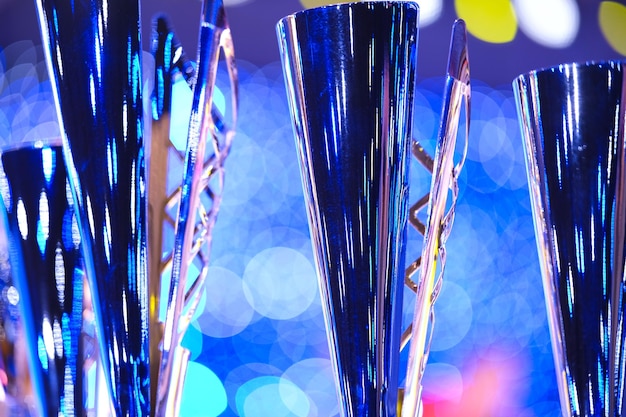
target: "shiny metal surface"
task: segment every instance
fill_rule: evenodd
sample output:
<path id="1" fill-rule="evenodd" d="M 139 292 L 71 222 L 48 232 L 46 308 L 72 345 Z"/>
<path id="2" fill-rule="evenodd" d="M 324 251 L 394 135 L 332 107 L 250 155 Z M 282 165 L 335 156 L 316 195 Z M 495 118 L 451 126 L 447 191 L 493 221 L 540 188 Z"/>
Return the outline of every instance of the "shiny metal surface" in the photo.
<path id="1" fill-rule="evenodd" d="M 624 416 L 624 360 L 624 269 L 626 237 L 626 209 L 625 132 L 626 110 L 625 65 L 619 62 L 567 64 L 522 75 L 513 82 L 524 140 L 532 205 L 562 410 L 564 416 Z"/>
<path id="2" fill-rule="evenodd" d="M 153 23 L 152 44 L 152 51 L 155 61 L 154 83 L 155 87 L 152 98 L 152 122 L 150 139 L 147 143 L 149 149 L 148 170 L 149 174 L 147 199 L 148 205 L 148 276 L 150 291 L 150 349 L 151 383 L 151 415 L 155 415 L 161 357 L 161 345 L 163 337 L 163 324 L 159 316 L 161 309 L 161 292 L 163 273 L 166 266 L 171 264 L 171 248 L 164 245 L 163 238 L 163 228 L 175 224 L 175 212 L 177 199 L 180 193 L 178 186 L 174 192 L 168 192 L 172 187 L 168 187 L 169 161 L 171 154 L 175 154 L 180 160 L 184 160 L 184 153 L 177 150 L 170 141 L 170 123 L 172 99 L 172 87 L 175 77 L 181 73 L 189 79 L 195 79 L 195 72 L 175 34 L 166 16 L 158 16 Z M 164 388 L 167 395 L 171 395 L 172 387 Z"/>
<path id="3" fill-rule="evenodd" d="M 148 289 L 146 273 L 146 238 L 141 54 L 138 1 L 116 0 L 80 2 L 49 0 L 36 0 L 46 59 L 59 115 L 64 150 L 82 238 L 87 275 L 90 281 L 105 371 L 109 380 L 112 398 L 117 416 L 147 416 L 149 412 L 149 368 Z"/>
<path id="4" fill-rule="evenodd" d="M 34 395 L 39 405 L 39 415 L 49 417 L 84 415 L 83 378 L 83 354 L 80 341 L 83 318 L 83 276 L 80 243 L 60 141 L 55 145 L 39 143 L 1 152 L 0 191 L 3 201 L 3 218 L 9 244 L 12 275 L 18 289 L 20 298 L 19 304 L 24 330 L 27 354 Z"/>
<path id="5" fill-rule="evenodd" d="M 416 298 L 412 325 L 404 395 L 402 405 L 402 416 L 417 417 L 422 415 L 421 383 L 430 348 L 430 341 L 427 336 L 433 337 L 431 327 L 434 316 L 434 305 L 441 288 L 446 259 L 446 242 L 453 226 L 458 190 L 457 180 L 462 169 L 468 145 L 470 120 L 470 99 L 471 95 L 469 59 L 466 26 L 464 20 L 457 20 L 453 26 L 451 38 L 440 129 L 433 163 L 431 184 L 428 200 L 428 212 L 427 223 L 424 228 L 424 242 L 421 256 L 418 262 L 413 263 L 407 268 L 405 279 L 407 280 L 419 270 L 418 284 L 411 282 L 411 288 L 415 288 Z M 460 161 L 454 161 L 458 129 L 463 105 L 465 105 L 465 129 Z M 409 219 L 412 225 L 419 231 L 417 212 L 420 207 L 419 203 L 411 207 Z M 449 190 L 451 195 L 449 207 L 447 207 Z M 416 143 L 413 147 L 415 153 Z"/>
<path id="6" fill-rule="evenodd" d="M 397 412 L 398 365 L 406 226 L 408 211 L 408 169 L 410 154 L 413 96 L 415 80 L 418 7 L 415 2 L 359 2 L 310 9 L 282 19 L 278 24 L 277 29 L 296 140 L 325 318 L 342 416 L 395 416 Z"/>
<path id="7" fill-rule="evenodd" d="M 224 162 L 229 153 L 234 135 L 237 116 L 238 94 L 237 74 L 231 34 L 222 0 L 205 0 L 202 7 L 196 72 L 180 58 L 176 54 L 169 63 L 157 56 L 157 78 L 162 71 L 162 82 L 157 79 L 158 91 L 155 102 L 165 104 L 154 116 L 161 121 L 167 120 L 167 89 L 171 88 L 167 76 L 174 76 L 174 70 L 180 71 L 194 91 L 181 184 L 177 191 L 168 199 L 167 203 L 177 207 L 174 246 L 161 264 L 162 268 L 171 265 L 172 269 L 168 291 L 167 306 L 161 348 L 162 353 L 159 372 L 155 414 L 159 416 L 177 416 L 181 398 L 180 393 L 189 352 L 181 346 L 182 339 L 198 304 L 208 269 L 213 228 L 220 208 L 224 177 Z M 220 55 L 222 55 L 230 80 L 231 107 L 228 111 L 230 124 L 226 122 L 213 104 L 213 96 Z M 200 271 L 196 274 L 189 274 L 191 263 Z M 168 51 L 169 46 L 164 44 L 157 51 Z M 169 75 L 164 72 L 170 64 Z"/>

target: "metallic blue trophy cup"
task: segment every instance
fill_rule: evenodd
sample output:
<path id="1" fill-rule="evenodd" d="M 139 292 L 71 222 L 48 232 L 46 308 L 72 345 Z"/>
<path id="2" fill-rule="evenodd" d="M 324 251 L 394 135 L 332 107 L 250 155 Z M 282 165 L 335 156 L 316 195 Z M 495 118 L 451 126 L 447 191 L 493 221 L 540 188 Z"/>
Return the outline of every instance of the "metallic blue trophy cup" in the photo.
<path id="1" fill-rule="evenodd" d="M 106 0 L 80 1 L 36 0 L 44 48 L 58 111 L 64 152 L 81 235 L 86 272 L 92 291 L 103 363 L 116 415 L 120 417 L 150 415 L 149 326 L 148 288 L 146 270 L 145 180 L 144 167 L 142 85 L 139 5 L 137 0 Z"/>
<path id="2" fill-rule="evenodd" d="M 404 281 L 405 238 L 408 213 L 408 170 L 410 154 L 413 98 L 415 79 L 418 27 L 418 6 L 412 2 L 359 2 L 306 10 L 282 19 L 277 28 L 295 133 L 330 348 L 342 416 L 395 416 L 397 412 L 398 382 L 398 359 L 400 347 L 402 290 Z"/>
<path id="3" fill-rule="evenodd" d="M 626 165 L 625 152 L 626 90 L 625 86 L 626 66 L 619 62 L 568 64 L 532 72 L 517 78 L 513 84 L 516 95 L 525 148 L 531 199 L 562 410 L 563 416 L 624 416 L 625 340 L 624 317 L 624 270 L 626 239 Z"/>
<path id="4" fill-rule="evenodd" d="M 12 274 L 20 294 L 19 306 L 23 324 L 34 396 L 38 403 L 41 417 L 57 417 L 61 415 L 84 415 L 82 348 L 80 341 L 83 318 L 83 276 L 80 249 L 80 239 L 69 192 L 69 186 L 60 143 L 56 145 L 37 143 L 1 152 L 0 190 L 3 200 L 4 228 L 8 239 Z"/>

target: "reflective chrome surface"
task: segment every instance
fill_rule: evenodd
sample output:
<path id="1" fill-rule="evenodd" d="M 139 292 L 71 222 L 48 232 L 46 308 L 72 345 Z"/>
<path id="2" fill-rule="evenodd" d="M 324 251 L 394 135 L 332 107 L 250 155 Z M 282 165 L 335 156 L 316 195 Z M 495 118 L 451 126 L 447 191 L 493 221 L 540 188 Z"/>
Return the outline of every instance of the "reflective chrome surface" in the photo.
<path id="1" fill-rule="evenodd" d="M 178 202 L 175 231 L 174 246 L 162 263 L 162 267 L 171 265 L 171 279 L 169 283 L 166 314 L 161 347 L 162 351 L 158 382 L 155 412 L 157 416 L 177 416 L 180 405 L 180 390 L 189 353 L 180 344 L 198 304 L 208 269 L 213 227 L 216 221 L 221 202 L 224 177 L 224 163 L 229 153 L 234 135 L 237 116 L 238 93 L 237 74 L 231 34 L 222 0 L 204 0 L 201 14 L 197 64 L 197 70 L 194 74 L 183 58 L 176 55 L 171 58 L 169 74 L 163 73 L 163 82 L 156 80 L 162 90 L 156 95 L 157 112 L 154 116 L 161 122 L 167 117 L 167 94 L 165 89 L 169 87 L 165 77 L 175 75 L 174 70 L 182 70 L 182 74 L 193 89 L 193 96 L 181 184 L 168 202 L 172 207 Z M 226 123 L 223 117 L 212 103 L 220 55 L 222 55 L 230 81 L 231 108 L 227 111 L 230 123 Z M 157 76 L 166 69 L 167 63 L 158 56 L 160 50 L 167 51 L 169 46 L 164 43 L 162 48 L 157 48 Z M 192 273 L 191 263 L 199 273 Z M 159 111 L 159 102 L 165 103 Z"/>
<path id="2" fill-rule="evenodd" d="M 298 152 L 331 354 L 333 362 L 342 416 L 396 416 L 398 365 L 406 226 L 408 210 L 408 172 L 418 33 L 418 5 L 412 2 L 360 2 L 310 9 L 282 19 L 277 27 Z"/>
<path id="3" fill-rule="evenodd" d="M 624 416 L 624 363 L 626 359 L 624 347 L 624 250 L 626 243 L 626 189 L 625 152 L 626 90 L 623 85 L 626 74 L 624 63 L 608 62 L 593 64 L 569 64 L 529 73 L 516 79 L 513 84 L 516 95 L 526 154 L 531 199 L 540 259 L 563 415 L 570 416 Z"/>
<path id="4" fill-rule="evenodd" d="M 429 197 L 427 223 L 424 227 L 424 241 L 421 258 L 406 269 L 406 281 L 419 270 L 419 285 L 411 281 L 411 288 L 415 288 L 416 296 L 412 326 L 404 394 L 402 404 L 402 417 L 417 417 L 422 415 L 421 383 L 430 348 L 428 336 L 432 337 L 432 325 L 434 314 L 434 304 L 440 291 L 446 259 L 446 241 L 451 231 L 454 220 L 456 202 L 459 190 L 457 180 L 463 166 L 469 137 L 471 88 L 466 26 L 464 20 L 457 20 L 453 26 L 449 54 L 441 122 L 432 169 L 432 176 Z M 465 129 L 460 161 L 455 163 L 454 158 L 457 145 L 457 134 L 463 105 L 465 105 Z M 421 229 L 417 212 L 421 207 L 419 202 L 411 207 L 409 219 L 411 223 L 417 230 Z M 451 193 L 449 207 L 447 207 L 449 190 Z M 417 142 L 412 147 L 415 155 Z"/>
<path id="5" fill-rule="evenodd" d="M 149 414 L 149 382 L 148 291 L 146 275 L 145 204 L 141 54 L 138 2 L 125 0 L 97 0 L 86 2 L 37 0 L 43 43 L 59 116 L 64 150 L 82 238 L 87 275 L 91 284 L 103 359 L 117 416 L 145 416 Z"/>
<path id="6" fill-rule="evenodd" d="M 33 384 L 33 393 L 38 403 L 40 416 L 53 417 L 84 414 L 82 349 L 80 341 L 83 316 L 83 275 L 80 251 L 80 238 L 74 213 L 60 142 L 56 145 L 40 144 L 1 152 L 0 191 L 3 200 L 4 228 L 8 237 L 12 275 L 18 288 L 20 299 L 19 304 L 24 330 L 28 360 Z"/>
<path id="7" fill-rule="evenodd" d="M 168 159 L 172 148 L 170 140 L 170 125 L 172 97 L 172 87 L 176 72 L 185 68 L 194 77 L 196 72 L 187 60 L 182 47 L 165 16 L 159 16 L 153 21 L 152 42 L 152 51 L 155 61 L 154 83 L 155 87 L 152 97 L 152 116 L 151 135 L 147 145 L 149 149 L 148 168 L 148 191 L 147 195 L 148 209 L 148 276 L 150 291 L 150 353 L 151 381 L 158 381 L 161 356 L 161 343 L 163 335 L 163 326 L 159 316 L 161 304 L 161 285 L 163 269 L 163 254 L 171 250 L 163 245 L 163 228 L 166 221 L 173 225 L 175 221 L 175 216 L 170 216 L 167 209 L 174 197 L 168 194 Z M 151 383 L 151 410 L 154 414 L 158 383 Z M 178 156 L 181 160 L 185 157 L 179 152 Z"/>

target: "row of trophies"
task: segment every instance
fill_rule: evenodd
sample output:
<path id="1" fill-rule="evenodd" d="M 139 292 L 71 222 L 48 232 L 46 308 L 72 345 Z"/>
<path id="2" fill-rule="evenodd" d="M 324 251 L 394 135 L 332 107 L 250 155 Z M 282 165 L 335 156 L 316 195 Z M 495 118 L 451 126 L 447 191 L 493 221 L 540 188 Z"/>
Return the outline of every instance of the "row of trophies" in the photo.
<path id="1" fill-rule="evenodd" d="M 26 351 L 39 416 L 93 415 L 86 405 L 93 392 L 105 392 L 105 402 L 96 415 L 176 417 L 189 354 L 180 343 L 197 304 L 208 269 L 211 233 L 220 205 L 225 163 L 234 134 L 237 106 L 237 75 L 230 31 L 221 0 L 203 1 L 197 61 L 191 64 L 164 17 L 157 18 L 152 43 L 156 72 L 149 135 L 144 134 L 139 3 L 135 0 L 94 0 L 87 2 L 36 0 L 43 42 L 61 128 L 61 138 L 2 150 L 0 189 L 13 278 L 19 291 Z M 465 23 L 459 19 L 453 26 L 440 127 L 432 159 L 412 137 L 413 102 L 416 72 L 419 6 L 411 1 L 364 1 L 310 9 L 286 17 L 276 25 L 281 53 L 341 415 L 345 417 L 422 416 L 421 381 L 428 354 L 434 303 L 439 293 L 458 190 L 457 179 L 462 168 L 468 138 L 471 89 Z M 623 294 L 626 240 L 625 66 L 619 62 L 562 65 L 520 76 L 513 84 L 523 133 L 529 183 L 563 416 L 623 416 L 626 368 Z M 185 153 L 178 153 L 169 141 L 172 82 L 182 76 L 194 93 Z M 430 192 L 415 203 L 408 205 L 410 155 L 432 173 Z M 217 67 L 222 57 L 231 80 L 232 107 L 223 115 L 212 103 Z M 425 236 L 421 256 L 405 269 L 407 222 Z M 401 320 L 403 285 L 416 292 L 412 327 L 403 331 Z M 167 184 L 167 162 L 173 156 L 184 160 L 181 182 L 175 187 Z M 88 387 L 86 364 L 96 361 L 105 387 Z M 86 311 L 93 313 L 98 350 L 91 352 L 85 326 Z M 404 389 L 399 389 L 399 352 L 407 346 L 409 353 Z M 163 224 L 174 226 L 174 247 L 164 247 Z M 462 113 L 465 117 L 465 142 L 456 140 Z M 162 282 L 168 285 L 168 300 L 160 300 Z M 165 303 L 165 320 L 159 318 L 160 303 Z"/>

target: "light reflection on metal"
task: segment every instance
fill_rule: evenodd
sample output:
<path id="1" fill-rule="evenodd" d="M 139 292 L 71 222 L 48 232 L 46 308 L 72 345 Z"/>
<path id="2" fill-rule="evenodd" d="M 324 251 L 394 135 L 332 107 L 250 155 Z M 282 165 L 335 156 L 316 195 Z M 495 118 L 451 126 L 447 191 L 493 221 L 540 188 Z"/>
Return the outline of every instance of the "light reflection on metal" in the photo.
<path id="1" fill-rule="evenodd" d="M 138 0 L 97 0 L 85 2 L 71 2 L 55 0 L 36 0 L 43 45 L 57 111 L 65 156 L 78 222 L 87 273 L 90 284 L 102 360 L 117 417 L 148 416 L 150 404 L 149 395 L 148 295 L 146 265 L 145 189 L 141 76 L 140 14 Z"/>
<path id="2" fill-rule="evenodd" d="M 421 414 L 421 380 L 429 349 L 426 339 L 433 321 L 433 304 L 439 292 L 445 261 L 445 244 L 451 230 L 458 191 L 457 180 L 465 158 L 469 128 L 470 81 L 465 23 L 459 19 L 453 26 L 440 132 L 434 160 L 413 140 L 411 152 L 433 175 L 430 195 L 425 195 L 408 210 L 410 223 L 425 236 L 423 255 L 407 269 L 403 282 L 417 293 L 413 326 L 397 341 L 400 332 L 395 291 L 400 290 L 393 277 L 396 260 L 403 258 L 404 230 L 382 224 L 373 237 L 366 228 L 393 212 L 399 223 L 403 218 L 402 208 L 406 189 L 381 180 L 380 186 L 371 188 L 376 178 L 358 175 L 364 170 L 369 174 L 398 163 L 394 171 L 403 172 L 402 152 L 389 154 L 382 162 L 376 158 L 378 141 L 384 141 L 388 130 L 398 127 L 384 120 L 393 110 L 401 113 L 393 116 L 394 123 L 403 123 L 406 130 L 398 129 L 394 140 L 403 141 L 401 135 L 410 132 L 410 121 L 402 121 L 404 100 L 412 100 L 412 82 L 393 77 L 403 73 L 400 66 L 410 73 L 415 51 L 409 47 L 412 37 L 417 35 L 417 22 L 411 21 L 411 7 L 417 12 L 417 6 L 409 2 L 364 2 L 315 9 L 289 16 L 279 22 L 278 33 L 301 167 L 310 225 L 316 258 L 329 340 L 343 416 L 370 415 L 383 416 L 400 414 L 413 417 Z M 394 366 L 402 346 L 407 344 L 412 335 L 405 391 L 400 390 L 400 400 L 396 402 Z M 384 11 L 395 9 L 393 29 L 399 34 L 376 37 L 373 31 L 382 30 Z M 459 163 L 454 162 L 458 128 L 463 104 L 465 108 L 465 134 Z M 387 109 L 380 83 L 382 79 L 394 90 L 395 107 Z M 367 138 L 373 141 L 361 159 L 352 155 Z M 429 209 L 427 224 L 421 223 L 416 214 L 428 205 Z M 378 199 L 376 211 L 369 211 L 364 203 Z M 359 114 L 368 110 L 372 109 L 367 121 L 359 122 Z M 380 345 L 363 355 L 358 347 Z M 363 276 L 358 280 L 352 278 L 354 264 Z M 360 260 L 376 247 L 366 263 Z M 419 271 L 419 284 L 410 278 Z M 398 247 L 383 239 L 397 239 Z M 393 58 L 388 62 L 385 55 L 389 50 Z M 446 213 L 449 191 L 452 200 Z M 351 189 L 360 193 L 349 198 Z M 391 333 L 383 336 L 380 327 Z M 371 391 L 366 385 L 375 380 Z M 363 357 L 377 359 L 369 363 Z M 380 12 L 379 20 L 371 18 Z"/>
<path id="3" fill-rule="evenodd" d="M 83 415 L 82 352 L 80 341 L 82 324 L 83 277 L 81 271 L 82 265 L 79 249 L 70 238 L 72 223 L 69 219 L 74 216 L 71 204 L 67 199 L 65 190 L 67 177 L 60 144 L 41 144 L 2 151 L 0 156 L 2 169 L 1 175 L 7 187 L 2 187 L 4 227 L 9 242 L 11 270 L 21 297 L 19 305 L 24 327 L 25 346 L 33 385 L 33 393 L 41 416 Z M 21 229 L 44 224 L 49 225 L 36 233 L 23 235 Z M 18 303 L 8 293 L 9 302 Z"/>
<path id="4" fill-rule="evenodd" d="M 520 75 L 513 83 L 525 152 L 528 180 L 556 371 L 562 412 L 566 416 L 623 416 L 626 412 L 624 401 L 626 372 L 624 287 L 624 270 L 626 238 L 626 163 L 625 147 L 626 97 L 626 63 L 609 61 L 565 64 Z"/>
<path id="5" fill-rule="evenodd" d="M 470 119 L 470 102 L 471 92 L 469 59 L 467 45 L 467 34 L 464 21 L 458 19 L 453 26 L 450 47 L 440 129 L 437 142 L 434 160 L 425 155 L 425 151 L 417 142 L 413 142 L 412 151 L 417 160 L 433 174 L 431 182 L 430 192 L 413 205 L 410 210 L 409 221 L 415 229 L 425 235 L 421 257 L 410 265 L 405 272 L 405 282 L 410 289 L 416 292 L 416 298 L 412 325 L 402 336 L 402 345 L 408 343 L 410 333 L 409 357 L 402 406 L 402 417 L 421 417 L 421 381 L 428 357 L 432 335 L 432 327 L 434 323 L 434 304 L 440 292 L 446 259 L 446 250 L 445 245 L 451 231 L 455 213 L 455 207 L 458 194 L 458 178 L 463 166 L 468 144 Z M 465 129 L 460 160 L 454 163 L 458 129 L 463 105 L 465 106 Z M 418 213 L 428 205 L 428 214 L 426 226 L 419 220 Z M 419 270 L 419 279 L 416 284 L 411 279 Z M 447 210 L 448 192 L 451 192 L 451 204 Z"/>
<path id="6" fill-rule="evenodd" d="M 198 304 L 208 268 L 212 231 L 220 207 L 224 173 L 223 164 L 229 153 L 237 116 L 237 78 L 232 41 L 222 1 L 204 1 L 201 21 L 197 72 L 188 60 L 166 19 L 162 17 L 156 18 L 152 52 L 155 56 L 155 94 L 153 98 L 153 119 L 150 147 L 150 170 L 148 195 L 150 239 L 149 256 L 151 333 L 152 379 L 158 381 L 158 386 L 153 388 L 155 416 L 178 415 L 189 353 L 180 343 Z M 187 148 L 183 155 L 170 140 L 170 111 L 173 79 L 182 75 L 192 90 L 194 99 L 190 119 Z M 212 102 L 220 53 L 224 58 L 231 84 L 232 106 L 226 120 Z M 183 176 L 180 186 L 172 187 L 167 184 L 167 171 L 168 156 L 184 160 Z M 175 227 L 174 248 L 163 248 L 163 227 Z M 165 272 L 171 268 L 167 300 L 161 300 L 161 282 Z M 161 323 L 159 314 L 161 303 L 166 306 L 165 324 Z M 199 273 L 188 277 L 189 264 L 194 264 Z"/>
<path id="7" fill-rule="evenodd" d="M 346 417 L 369 416 L 396 416 L 401 312 L 405 241 L 408 210 L 408 172 L 417 50 L 418 5 L 414 2 L 355 2 L 310 9 L 285 17 L 278 23 L 277 30 L 298 154 L 329 345 L 341 415 Z"/>

